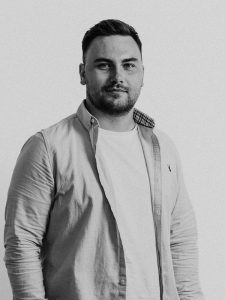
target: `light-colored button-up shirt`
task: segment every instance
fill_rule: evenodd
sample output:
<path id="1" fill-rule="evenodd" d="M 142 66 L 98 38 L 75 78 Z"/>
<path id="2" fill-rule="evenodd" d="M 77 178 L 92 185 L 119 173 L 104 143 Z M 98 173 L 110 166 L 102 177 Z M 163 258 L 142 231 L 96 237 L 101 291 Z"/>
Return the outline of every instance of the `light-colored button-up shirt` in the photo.
<path id="1" fill-rule="evenodd" d="M 6 208 L 5 241 L 5 260 L 15 300 L 47 299 L 52 300 L 99 300 L 126 299 L 126 267 L 119 225 L 112 208 L 112 187 L 106 180 L 105 173 L 96 146 L 98 139 L 98 122 L 86 109 L 82 102 L 77 113 L 34 135 L 24 145 L 18 158 L 9 189 Z M 196 241 L 196 226 L 194 214 L 185 188 L 178 156 L 173 144 L 167 136 L 157 130 L 153 130 L 154 124 L 153 120 L 138 110 L 134 110 L 134 119 L 138 126 L 150 180 L 151 194 L 156 241 L 161 299 L 166 300 L 203 300 L 198 279 L 198 259 Z"/>

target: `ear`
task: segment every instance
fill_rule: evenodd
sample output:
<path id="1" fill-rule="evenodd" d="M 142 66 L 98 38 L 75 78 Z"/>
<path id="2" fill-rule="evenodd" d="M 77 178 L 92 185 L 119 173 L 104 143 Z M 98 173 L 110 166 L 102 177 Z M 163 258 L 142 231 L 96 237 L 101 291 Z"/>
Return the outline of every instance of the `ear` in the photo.
<path id="1" fill-rule="evenodd" d="M 144 85 L 144 80 L 143 82 L 144 78 L 144 65 L 142 65 L 143 73 L 142 83 L 141 87 L 145 86 Z"/>
<path id="2" fill-rule="evenodd" d="M 81 84 L 84 85 L 86 84 L 85 73 L 85 67 L 84 63 L 80 63 L 79 67 L 80 81 Z"/>

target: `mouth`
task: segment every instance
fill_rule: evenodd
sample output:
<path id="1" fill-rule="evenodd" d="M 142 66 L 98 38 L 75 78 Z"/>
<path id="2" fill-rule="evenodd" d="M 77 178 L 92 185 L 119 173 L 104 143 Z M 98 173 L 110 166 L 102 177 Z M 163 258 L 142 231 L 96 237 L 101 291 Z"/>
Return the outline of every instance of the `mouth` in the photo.
<path id="1" fill-rule="evenodd" d="M 128 90 L 124 89 L 119 88 L 121 89 L 112 88 L 110 89 L 106 89 L 107 92 L 114 93 L 127 93 L 127 91 Z"/>

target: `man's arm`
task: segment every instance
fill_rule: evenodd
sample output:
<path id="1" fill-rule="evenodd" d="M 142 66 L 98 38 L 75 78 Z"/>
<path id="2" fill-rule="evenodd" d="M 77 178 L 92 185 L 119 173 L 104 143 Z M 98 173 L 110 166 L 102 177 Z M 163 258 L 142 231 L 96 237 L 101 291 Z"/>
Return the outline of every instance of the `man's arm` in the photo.
<path id="1" fill-rule="evenodd" d="M 9 190 L 5 213 L 5 217 L 6 221 L 5 226 L 4 242 L 5 246 L 5 261 L 13 292 L 14 300 L 24 299 L 45 299 L 45 292 L 43 280 L 42 267 L 40 257 L 40 253 L 47 225 L 49 213 L 53 197 L 54 185 L 53 177 L 48 155 L 42 135 L 39 133 L 29 139 L 23 147 L 17 161 L 13 174 Z"/>
<path id="2" fill-rule="evenodd" d="M 204 298 L 200 288 L 198 270 L 198 259 L 197 236 L 196 221 L 192 206 L 185 186 L 179 158 L 177 154 L 178 159 L 177 170 L 177 176 L 179 188 L 176 203 L 172 213 L 171 230 L 171 249 L 174 271 L 178 293 L 181 300 L 203 300 Z"/>

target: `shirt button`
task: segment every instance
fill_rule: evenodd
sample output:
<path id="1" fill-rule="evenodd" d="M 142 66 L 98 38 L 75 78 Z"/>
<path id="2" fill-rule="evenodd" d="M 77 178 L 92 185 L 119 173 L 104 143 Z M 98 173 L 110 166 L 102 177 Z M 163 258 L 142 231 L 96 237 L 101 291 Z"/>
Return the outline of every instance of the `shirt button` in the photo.
<path id="1" fill-rule="evenodd" d="M 120 280 L 120 285 L 121 285 L 125 286 L 126 284 L 126 279 L 122 278 Z"/>
<path id="2" fill-rule="evenodd" d="M 90 122 L 92 125 L 93 125 L 95 121 L 93 117 L 91 117 Z"/>

